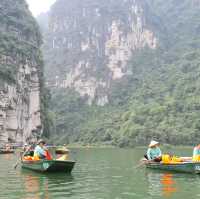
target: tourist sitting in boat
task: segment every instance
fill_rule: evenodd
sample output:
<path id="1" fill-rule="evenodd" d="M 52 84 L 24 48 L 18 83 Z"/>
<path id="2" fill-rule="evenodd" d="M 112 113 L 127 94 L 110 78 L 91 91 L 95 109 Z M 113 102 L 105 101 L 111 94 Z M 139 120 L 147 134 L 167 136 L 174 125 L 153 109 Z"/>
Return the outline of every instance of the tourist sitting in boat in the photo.
<path id="1" fill-rule="evenodd" d="M 199 162 L 200 160 L 200 144 L 196 146 L 195 146 L 193 150 L 193 154 L 192 161 L 197 162 Z"/>
<path id="2" fill-rule="evenodd" d="M 62 161 L 70 159 L 69 158 L 69 150 L 65 147 L 60 148 L 56 149 L 55 154 L 56 152 L 56 159 Z"/>
<path id="3" fill-rule="evenodd" d="M 34 153 L 34 157 L 35 161 L 37 159 L 52 159 L 52 158 L 49 152 L 48 151 L 48 150 L 45 146 L 46 142 L 45 141 L 41 139 L 42 140 L 39 140 L 36 147 L 35 148 Z"/>
<path id="4" fill-rule="evenodd" d="M 32 145 L 25 143 L 23 147 L 23 151 L 20 153 L 25 155 L 23 156 L 32 156 L 33 158 L 34 154 L 34 147 L 33 149 Z"/>
<path id="5" fill-rule="evenodd" d="M 7 154 L 14 153 L 14 151 L 11 147 L 10 144 L 7 144 L 2 147 L 0 147 L 0 154 Z"/>
<path id="6" fill-rule="evenodd" d="M 157 146 L 159 146 L 159 142 L 152 140 L 149 145 L 149 147 L 147 151 L 147 153 L 144 157 L 148 160 L 154 161 L 156 162 L 160 162 L 162 159 L 162 153 L 159 147 Z"/>

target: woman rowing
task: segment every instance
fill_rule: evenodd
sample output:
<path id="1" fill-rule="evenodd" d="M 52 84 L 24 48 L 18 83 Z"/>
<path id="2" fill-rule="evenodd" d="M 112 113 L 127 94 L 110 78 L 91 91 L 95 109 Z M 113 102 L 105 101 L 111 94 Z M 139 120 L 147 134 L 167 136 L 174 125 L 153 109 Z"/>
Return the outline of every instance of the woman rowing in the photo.
<path id="1" fill-rule="evenodd" d="M 159 162 L 162 160 L 162 153 L 159 147 L 159 142 L 158 142 L 154 140 L 152 140 L 149 145 L 149 147 L 147 151 L 147 153 L 144 157 L 148 160 L 152 161 Z"/>

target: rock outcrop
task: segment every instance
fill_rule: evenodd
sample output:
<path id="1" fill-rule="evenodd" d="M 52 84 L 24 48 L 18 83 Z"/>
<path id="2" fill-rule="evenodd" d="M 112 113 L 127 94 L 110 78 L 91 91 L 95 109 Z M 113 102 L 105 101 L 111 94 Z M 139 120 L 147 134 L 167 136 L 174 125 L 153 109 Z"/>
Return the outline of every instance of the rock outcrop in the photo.
<path id="1" fill-rule="evenodd" d="M 71 88 L 78 92 L 82 96 L 87 96 L 89 104 L 95 103 L 102 106 L 109 102 L 109 92 L 110 86 L 114 81 L 119 80 L 125 76 L 129 75 L 133 72 L 127 68 L 127 64 L 130 59 L 136 50 L 146 47 L 154 49 L 158 46 L 158 40 L 151 27 L 151 23 L 148 19 L 148 9 L 142 0 L 76 0 L 72 1 L 58 0 L 52 8 L 49 14 L 49 27 L 44 33 L 45 42 L 44 49 L 46 68 L 46 74 L 49 86 L 54 86 L 58 87 Z"/>
<path id="2" fill-rule="evenodd" d="M 186 145 L 194 145 L 199 143 L 200 119 L 200 50 L 200 42 L 199 38 L 200 32 L 200 0 L 116 0 L 57 0 L 49 14 L 49 27 L 43 25 L 45 42 L 44 49 L 46 65 L 46 74 L 49 86 L 52 90 L 51 109 L 55 127 L 54 133 L 56 143 L 80 142 L 86 145 L 94 143 L 101 143 L 117 145 L 121 147 L 147 145 L 151 139 L 156 139 L 163 143 Z M 45 15 L 41 24 L 46 21 Z"/>
<path id="3" fill-rule="evenodd" d="M 24 0 L 0 0 L 0 19 L 1 23 L 0 32 L 0 143 L 11 141 L 14 142 L 20 142 L 33 141 L 41 135 L 42 126 L 41 123 L 41 109 L 40 96 L 42 77 L 42 65 L 40 53 L 40 49 L 41 40 L 39 31 L 36 22 L 29 12 L 28 7 Z"/>

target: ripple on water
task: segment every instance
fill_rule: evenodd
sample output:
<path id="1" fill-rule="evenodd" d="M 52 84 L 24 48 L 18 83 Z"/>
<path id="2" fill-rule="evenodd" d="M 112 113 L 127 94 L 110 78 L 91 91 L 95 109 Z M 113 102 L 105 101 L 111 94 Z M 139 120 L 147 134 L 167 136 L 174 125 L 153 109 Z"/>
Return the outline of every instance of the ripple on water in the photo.
<path id="1" fill-rule="evenodd" d="M 0 156 L 0 177 L 1 181 L 0 192 L 0 199 L 80 199 L 146 199 L 171 198 L 175 199 L 186 198 L 198 198 L 200 195 L 199 186 L 200 188 L 200 177 L 196 175 L 172 174 L 166 174 L 143 169 L 133 169 L 138 163 L 137 161 L 142 155 L 144 151 L 139 152 L 138 150 L 102 149 L 95 149 L 89 151 L 81 150 L 77 152 L 78 163 L 76 165 L 72 175 L 58 174 L 49 175 L 26 171 L 19 168 L 15 171 L 12 166 L 16 163 L 16 158 L 11 156 L 9 160 Z"/>

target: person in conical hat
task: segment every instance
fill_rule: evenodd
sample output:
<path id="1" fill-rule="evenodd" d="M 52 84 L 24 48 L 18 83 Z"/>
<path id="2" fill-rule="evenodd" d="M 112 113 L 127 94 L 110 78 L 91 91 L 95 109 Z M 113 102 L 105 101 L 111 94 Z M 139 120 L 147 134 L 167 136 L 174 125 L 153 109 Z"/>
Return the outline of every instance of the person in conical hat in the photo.
<path id="1" fill-rule="evenodd" d="M 159 142 L 155 141 L 156 140 L 151 140 L 150 144 L 149 145 L 150 148 L 154 147 L 159 145 Z"/>
<path id="2" fill-rule="evenodd" d="M 162 159 L 162 153 L 159 147 L 159 142 L 155 141 L 156 140 L 151 140 L 150 145 L 149 143 L 149 147 L 147 151 L 146 157 L 148 160 L 157 161 L 155 162 L 160 162 Z"/>

